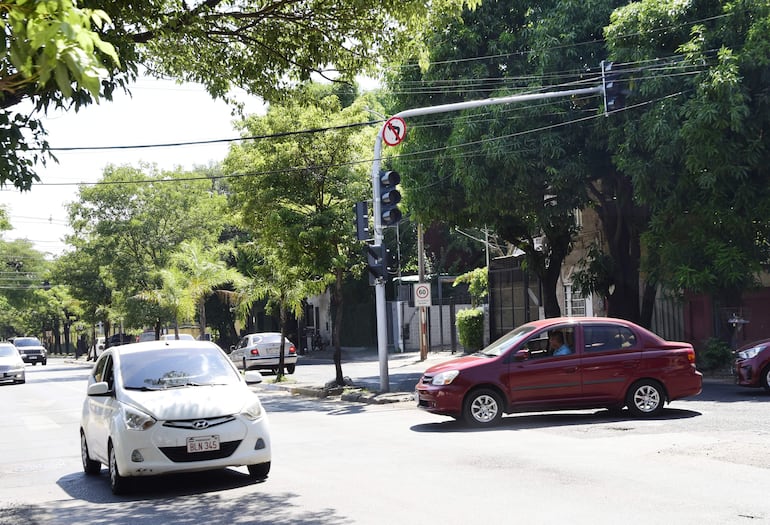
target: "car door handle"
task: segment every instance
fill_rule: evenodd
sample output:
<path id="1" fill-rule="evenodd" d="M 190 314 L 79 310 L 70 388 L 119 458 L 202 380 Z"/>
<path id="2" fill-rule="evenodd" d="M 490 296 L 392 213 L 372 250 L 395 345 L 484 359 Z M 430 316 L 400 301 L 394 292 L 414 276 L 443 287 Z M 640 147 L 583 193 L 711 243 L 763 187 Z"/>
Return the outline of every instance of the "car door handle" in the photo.
<path id="1" fill-rule="evenodd" d="M 578 367 L 576 366 L 571 366 L 567 367 L 564 367 L 563 370 L 566 373 L 573 373 L 577 372 Z"/>

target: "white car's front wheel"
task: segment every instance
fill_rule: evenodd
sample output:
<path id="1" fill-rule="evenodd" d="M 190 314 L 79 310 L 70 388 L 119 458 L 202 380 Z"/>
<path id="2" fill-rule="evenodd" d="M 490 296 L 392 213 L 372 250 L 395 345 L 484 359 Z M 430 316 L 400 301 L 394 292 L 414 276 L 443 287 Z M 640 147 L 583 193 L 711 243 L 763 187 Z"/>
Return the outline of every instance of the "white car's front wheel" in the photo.
<path id="1" fill-rule="evenodd" d="M 118 467 L 114 448 L 110 442 L 109 449 L 109 473 L 110 487 L 114 495 L 119 495 L 125 493 L 127 488 L 127 479 L 120 475 Z"/>
<path id="2" fill-rule="evenodd" d="M 271 462 L 261 463 L 252 465 L 248 465 L 248 470 L 250 475 L 255 481 L 259 481 L 263 480 L 267 478 L 271 467 Z"/>
<path id="3" fill-rule="evenodd" d="M 100 473 L 101 469 L 101 462 L 90 459 L 89 451 L 86 438 L 83 429 L 80 433 L 81 445 L 81 453 L 83 468 L 85 473 L 89 475 L 95 475 Z"/>

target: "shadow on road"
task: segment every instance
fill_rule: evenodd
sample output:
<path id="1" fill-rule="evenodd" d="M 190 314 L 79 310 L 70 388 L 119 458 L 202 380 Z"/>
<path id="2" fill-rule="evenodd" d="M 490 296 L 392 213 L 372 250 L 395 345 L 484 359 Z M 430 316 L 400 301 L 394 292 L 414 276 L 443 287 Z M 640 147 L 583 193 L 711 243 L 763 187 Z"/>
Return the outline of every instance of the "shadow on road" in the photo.
<path id="1" fill-rule="evenodd" d="M 505 416 L 497 426 L 478 428 L 466 426 L 462 421 L 452 420 L 416 425 L 410 428 L 416 432 L 479 432 L 542 429 L 603 423 L 621 423 L 621 430 L 632 430 L 631 426 L 635 423 L 643 421 L 657 421 L 676 420 L 696 417 L 702 415 L 698 411 L 667 408 L 658 417 L 635 419 L 630 416 L 627 410 L 622 411 L 621 415 L 615 415 L 606 409 L 593 412 L 568 413 L 562 412 L 515 415 Z M 623 423 L 628 424 L 629 428 L 622 428 Z"/>
<path id="2" fill-rule="evenodd" d="M 267 494 L 260 491 L 260 483 L 254 483 L 246 473 L 233 469 L 226 469 L 190 474 L 135 478 L 133 490 L 125 496 L 115 496 L 110 492 L 106 469 L 98 476 L 87 476 L 82 473 L 69 474 L 59 479 L 58 484 L 75 500 L 89 503 L 87 512 L 79 505 L 51 508 L 41 506 L 18 510 L 22 519 L 25 509 L 32 516 L 40 516 L 44 513 L 54 518 L 49 523 L 64 524 L 93 525 L 106 523 L 115 524 L 149 525 L 154 524 L 173 525 L 205 523 L 221 523 L 324 524 L 340 525 L 352 523 L 350 519 L 338 515 L 334 509 L 323 509 L 312 512 L 305 511 L 294 503 L 299 495 L 293 493 Z M 250 486 L 255 487 L 246 494 L 229 494 L 224 491 Z"/>

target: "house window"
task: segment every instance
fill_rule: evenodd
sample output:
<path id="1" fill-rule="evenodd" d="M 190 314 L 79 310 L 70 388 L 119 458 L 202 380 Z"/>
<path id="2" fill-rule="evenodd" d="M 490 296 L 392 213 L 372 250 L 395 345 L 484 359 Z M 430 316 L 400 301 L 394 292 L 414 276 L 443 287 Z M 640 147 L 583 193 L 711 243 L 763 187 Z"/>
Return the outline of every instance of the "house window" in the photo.
<path id="1" fill-rule="evenodd" d="M 573 317 L 584 317 L 592 314 L 588 310 L 586 298 L 579 294 L 577 290 L 573 290 L 572 284 L 564 284 L 564 291 L 566 316 Z"/>

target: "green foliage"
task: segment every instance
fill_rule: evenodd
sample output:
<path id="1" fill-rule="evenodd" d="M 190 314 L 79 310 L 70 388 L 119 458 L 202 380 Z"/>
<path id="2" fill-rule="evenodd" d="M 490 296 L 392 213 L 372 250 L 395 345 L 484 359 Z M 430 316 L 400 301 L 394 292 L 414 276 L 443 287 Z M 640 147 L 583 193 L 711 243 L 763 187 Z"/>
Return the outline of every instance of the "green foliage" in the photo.
<path id="1" fill-rule="evenodd" d="M 167 172 L 159 173 L 153 166 L 127 167 L 108 166 L 100 185 L 81 188 L 78 201 L 69 205 L 70 219 L 75 233 L 68 241 L 77 249 L 63 257 L 60 269 L 61 278 L 74 287 L 78 296 L 87 302 L 85 309 L 90 319 L 121 320 L 128 327 L 140 328 L 154 325 L 158 319 L 167 319 L 170 314 L 165 306 L 172 303 L 162 301 L 146 302 L 133 299 L 144 292 L 162 288 L 159 270 L 169 267 L 172 255 L 186 241 L 196 240 L 202 246 L 215 246 L 230 217 L 225 196 L 211 191 L 212 186 L 209 180 L 193 173 Z"/>
<path id="2" fill-rule="evenodd" d="M 0 41 L 0 145 L 0 183 L 9 182 L 20 189 L 28 190 L 37 179 L 35 165 L 54 158 L 51 154 L 42 125 L 34 114 L 14 113 L 6 110 L 29 98 L 38 110 L 50 106 L 80 105 L 110 94 L 113 88 L 101 83 L 109 76 L 108 67 L 119 67 L 119 59 L 113 46 L 102 39 L 99 34 L 110 21 L 103 10 L 79 8 L 72 0 L 11 0 L 0 5 L 0 26 L 5 37 Z"/>
<path id="3" fill-rule="evenodd" d="M 354 236 L 352 207 L 354 202 L 364 199 L 369 191 L 367 166 L 353 161 L 365 156 L 373 143 L 374 128 L 344 127 L 347 123 L 366 121 L 371 117 L 365 108 L 377 104 L 371 98 L 361 97 L 345 108 L 329 87 L 309 86 L 297 91 L 295 100 L 282 105 L 272 105 L 267 115 L 250 117 L 241 124 L 245 134 L 280 134 L 297 129 L 319 129 L 339 125 L 343 127 L 319 133 L 293 134 L 233 147 L 224 164 L 226 172 L 250 175 L 233 179 L 231 184 L 233 208 L 238 210 L 243 228 L 254 235 L 260 253 L 267 257 L 268 244 L 280 247 L 281 268 L 295 268 L 299 279 L 328 282 L 335 280 L 338 271 L 346 271 L 360 258 L 359 245 Z"/>
<path id="4" fill-rule="evenodd" d="M 674 0 L 643 0 L 617 10 L 606 33 L 613 60 L 643 65 L 632 74 L 638 89 L 637 100 L 647 103 L 633 111 L 631 118 L 610 120 L 611 125 L 617 124 L 616 162 L 634 181 L 636 196 L 649 207 L 651 218 L 649 231 L 644 238 L 648 272 L 668 287 L 726 296 L 754 285 L 762 263 L 770 258 L 770 223 L 767 218 L 770 207 L 770 187 L 767 183 L 770 154 L 765 138 L 770 127 L 770 107 L 767 103 L 767 86 L 770 70 L 766 53 L 770 46 L 770 5 L 766 2 L 681 2 Z"/>
<path id="5" fill-rule="evenodd" d="M 428 24 L 427 14 L 432 10 L 454 13 L 463 4 L 463 0 L 440 0 L 429 3 L 418 0 L 345 0 L 330 2 L 315 0 L 282 1 L 270 0 L 260 3 L 217 0 L 203 2 L 183 3 L 167 0 L 146 0 L 108 3 L 91 0 L 85 3 L 96 5 L 107 12 L 115 26 L 114 30 L 106 31 L 105 37 L 119 48 L 122 59 L 135 67 L 140 63 L 155 74 L 204 84 L 212 95 L 225 98 L 234 85 L 273 102 L 283 100 L 286 92 L 299 83 L 309 80 L 312 75 L 351 82 L 360 71 L 373 72 L 381 57 L 420 47 L 423 35 L 434 28 Z"/>
<path id="6" fill-rule="evenodd" d="M 696 364 L 699 369 L 705 371 L 715 371 L 726 367 L 730 365 L 735 357 L 731 348 L 727 342 L 714 338 L 710 338 L 705 343 L 702 349 L 696 352 Z"/>
<path id="7" fill-rule="evenodd" d="M 119 62 L 117 54 L 112 45 L 102 40 L 97 31 L 111 22 L 104 11 L 78 8 L 72 0 L 16 0 L 4 4 L 0 24 L 6 36 L 0 49 L 0 106 L 7 107 L 8 98 L 24 92 L 29 84 L 38 93 L 51 89 L 59 90 L 67 99 L 73 96 L 73 86 L 87 90 L 95 99 L 100 95 L 101 79 L 107 76 L 107 71 L 102 62 L 102 57 L 109 59 L 116 66 Z"/>
<path id="8" fill-rule="evenodd" d="M 171 268 L 180 271 L 184 279 L 183 285 L 186 293 L 197 309 L 200 334 L 206 333 L 206 315 L 205 302 L 207 297 L 214 293 L 229 294 L 229 290 L 217 289 L 226 285 L 235 288 L 242 287 L 245 283 L 245 279 L 236 269 L 228 267 L 221 257 L 230 252 L 227 246 L 221 245 L 209 248 L 205 247 L 199 239 L 190 239 L 180 244 L 179 249 L 170 256 Z"/>
<path id="9" fill-rule="evenodd" d="M 527 265 L 544 284 L 546 316 L 559 314 L 556 288 L 562 262 L 571 249 L 576 227 L 572 210 L 587 205 L 590 183 L 603 174 L 603 167 L 595 161 L 604 143 L 592 140 L 595 133 L 584 117 L 598 113 L 599 98 L 565 98 L 548 101 L 493 106 L 436 116 L 410 119 L 409 140 L 404 143 L 394 163 L 402 175 L 402 184 L 412 216 L 423 223 L 442 222 L 461 227 L 488 228 L 526 253 Z M 464 10 L 461 16 L 438 15 L 430 23 L 447 30 L 434 33 L 428 41 L 430 68 L 417 68 L 417 55 L 387 79 L 394 94 L 393 111 L 527 92 L 560 89 L 562 85 L 581 85 L 599 81 L 597 70 L 605 52 L 597 34 L 608 21 L 614 1 L 576 2 L 515 2 L 484 2 L 474 10 Z M 580 44 L 580 54 L 571 44 Z"/>
<path id="10" fill-rule="evenodd" d="M 482 308 L 473 308 L 458 311 L 456 315 L 456 323 L 459 340 L 468 353 L 472 353 L 480 350 L 483 346 L 484 320 L 484 313 Z"/>
<path id="11" fill-rule="evenodd" d="M 486 267 L 482 268 L 477 268 L 459 276 L 454 281 L 453 286 L 457 286 L 459 284 L 468 284 L 468 290 L 472 299 L 472 305 L 474 308 L 478 306 L 488 294 L 488 272 Z"/>

